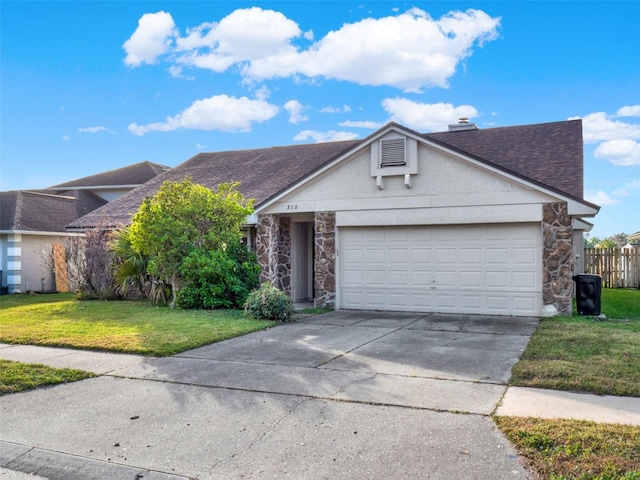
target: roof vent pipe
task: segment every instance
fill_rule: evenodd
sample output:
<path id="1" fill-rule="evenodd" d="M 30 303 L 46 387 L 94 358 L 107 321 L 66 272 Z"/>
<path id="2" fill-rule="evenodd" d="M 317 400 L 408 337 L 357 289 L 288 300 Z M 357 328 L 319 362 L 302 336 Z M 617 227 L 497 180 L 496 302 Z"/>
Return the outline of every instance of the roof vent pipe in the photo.
<path id="1" fill-rule="evenodd" d="M 477 125 L 469 122 L 469 118 L 463 117 L 459 119 L 459 123 L 449 125 L 449 132 L 459 131 L 474 130 L 478 129 Z"/>

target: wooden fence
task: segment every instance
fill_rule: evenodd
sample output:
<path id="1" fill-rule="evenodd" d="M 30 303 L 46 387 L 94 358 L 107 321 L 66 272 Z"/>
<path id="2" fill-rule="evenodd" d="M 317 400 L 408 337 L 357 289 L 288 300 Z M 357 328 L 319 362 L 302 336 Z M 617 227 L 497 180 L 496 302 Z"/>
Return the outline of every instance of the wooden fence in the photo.
<path id="1" fill-rule="evenodd" d="M 602 284 L 603 288 L 640 288 L 640 248 L 636 247 L 631 249 L 613 248 L 584 248 L 584 261 L 585 273 L 592 274 L 596 274 L 602 276 Z"/>

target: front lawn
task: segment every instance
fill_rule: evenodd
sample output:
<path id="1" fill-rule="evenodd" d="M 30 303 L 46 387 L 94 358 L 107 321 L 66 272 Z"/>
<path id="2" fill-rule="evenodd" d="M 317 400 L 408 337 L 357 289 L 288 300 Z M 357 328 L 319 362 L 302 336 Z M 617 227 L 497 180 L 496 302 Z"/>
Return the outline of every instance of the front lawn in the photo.
<path id="1" fill-rule="evenodd" d="M 605 321 L 586 317 L 554 317 L 542 319 L 519 363 L 513 368 L 511 381 L 512 385 L 603 394 L 640 397 L 640 290 L 624 290 L 602 289 L 602 312 L 608 317 Z"/>
<path id="2" fill-rule="evenodd" d="M 274 326 L 273 322 L 253 319 L 238 310 L 182 310 L 152 305 L 145 301 L 80 301 L 72 294 L 28 295 L 0 296 L 0 342 L 111 351 L 157 356 L 167 356 L 204 345 Z"/>
<path id="3" fill-rule="evenodd" d="M 602 312 L 608 317 L 605 321 L 586 317 L 555 317 L 542 319 L 519 363 L 513 368 L 510 383 L 514 385 L 602 394 L 640 397 L 640 294 L 640 290 L 621 290 L 603 289 L 602 294 Z M 597 423 L 564 419 L 545 419 L 510 417 L 495 417 L 496 423 L 541 478 L 555 480 L 640 480 L 640 427 Z"/>
<path id="4" fill-rule="evenodd" d="M 604 424 L 584 421 L 568 420 L 547 420 L 532 418 L 508 417 L 497 417 L 495 421 L 507 437 L 529 461 L 531 466 L 541 478 L 556 480 L 640 480 L 640 427 L 635 426 Z"/>

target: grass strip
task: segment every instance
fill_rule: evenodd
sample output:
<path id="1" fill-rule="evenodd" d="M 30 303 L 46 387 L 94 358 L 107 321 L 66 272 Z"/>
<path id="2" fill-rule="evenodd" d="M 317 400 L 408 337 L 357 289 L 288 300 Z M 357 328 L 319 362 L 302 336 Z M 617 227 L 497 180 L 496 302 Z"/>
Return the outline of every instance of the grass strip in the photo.
<path id="1" fill-rule="evenodd" d="M 59 369 L 37 364 L 29 364 L 4 360 L 0 360 L 0 395 L 15 393 L 43 386 L 76 381 L 88 378 L 94 377 L 94 374 L 80 370 L 63 368 Z"/>
<path id="2" fill-rule="evenodd" d="M 514 385 L 561 390 L 590 392 L 600 394 L 640 397 L 640 294 L 640 290 L 604 290 L 602 296 L 603 310 L 609 319 L 603 321 L 588 317 L 554 317 L 542 319 L 539 326 L 518 363 L 514 366 L 510 383 Z"/>
<path id="3" fill-rule="evenodd" d="M 0 342 L 121 352 L 157 356 L 167 356 L 204 345 L 274 326 L 273 322 L 254 319 L 237 310 L 184 310 L 152 305 L 144 301 L 80 301 L 72 294 L 53 294 L 49 295 L 16 295 L 0 297 Z"/>
<path id="4" fill-rule="evenodd" d="M 527 458 L 531 467 L 541 478 L 553 480 L 640 480 L 640 427 L 634 426 L 606 424 L 574 420 L 556 420 L 515 417 L 495 417 L 496 424 L 514 445 L 520 454 Z"/>

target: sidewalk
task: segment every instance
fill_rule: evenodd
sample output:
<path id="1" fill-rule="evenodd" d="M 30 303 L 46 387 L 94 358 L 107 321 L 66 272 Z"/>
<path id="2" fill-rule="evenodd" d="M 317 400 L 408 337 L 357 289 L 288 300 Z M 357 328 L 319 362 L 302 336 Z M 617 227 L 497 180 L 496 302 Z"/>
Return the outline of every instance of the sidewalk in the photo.
<path id="1" fill-rule="evenodd" d="M 507 387 L 504 396 L 495 409 L 495 415 L 504 416 L 517 416 L 545 418 L 562 418 L 584 420 L 606 423 L 616 423 L 640 426 L 640 398 L 598 395 L 521 387 Z M 12 345 L 0 343 L 0 359 L 32 363 L 39 363 L 58 368 L 73 368 L 87 371 L 101 375 L 107 375 L 118 370 L 154 361 L 156 358 L 136 355 L 96 352 L 57 348 L 41 347 L 26 345 Z"/>

